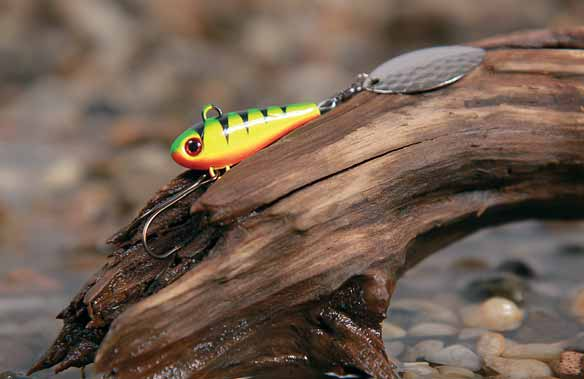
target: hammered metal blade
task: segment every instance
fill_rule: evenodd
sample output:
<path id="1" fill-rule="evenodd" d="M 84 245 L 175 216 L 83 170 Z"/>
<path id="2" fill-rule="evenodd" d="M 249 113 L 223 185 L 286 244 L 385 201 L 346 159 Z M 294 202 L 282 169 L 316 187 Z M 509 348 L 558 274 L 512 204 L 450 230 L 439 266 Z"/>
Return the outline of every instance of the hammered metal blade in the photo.
<path id="1" fill-rule="evenodd" d="M 454 83 L 479 65 L 483 61 L 485 53 L 484 49 L 464 46 L 446 46 L 423 49 L 401 55 L 386 62 L 372 71 L 364 82 L 363 87 L 368 90 L 379 93 L 400 93 L 404 94 L 422 92 L 436 89 Z"/>

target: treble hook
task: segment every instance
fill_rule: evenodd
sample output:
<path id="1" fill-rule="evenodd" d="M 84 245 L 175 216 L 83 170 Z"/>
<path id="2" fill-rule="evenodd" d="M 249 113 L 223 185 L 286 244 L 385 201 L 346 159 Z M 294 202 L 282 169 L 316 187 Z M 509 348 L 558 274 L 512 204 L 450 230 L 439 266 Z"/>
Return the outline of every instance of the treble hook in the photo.
<path id="1" fill-rule="evenodd" d="M 174 197 L 159 208 L 150 210 L 141 216 L 140 219 L 150 216 L 145 223 L 142 230 L 142 241 L 145 251 L 152 257 L 156 259 L 163 259 L 170 256 L 185 246 L 183 245 L 175 246 L 170 250 L 162 254 L 155 253 L 149 246 L 147 240 L 148 229 L 153 221 L 162 213 L 170 207 L 204 185 L 219 179 L 219 175 L 213 176 L 209 176 L 204 173 L 197 181 L 187 188 L 183 190 Z"/>

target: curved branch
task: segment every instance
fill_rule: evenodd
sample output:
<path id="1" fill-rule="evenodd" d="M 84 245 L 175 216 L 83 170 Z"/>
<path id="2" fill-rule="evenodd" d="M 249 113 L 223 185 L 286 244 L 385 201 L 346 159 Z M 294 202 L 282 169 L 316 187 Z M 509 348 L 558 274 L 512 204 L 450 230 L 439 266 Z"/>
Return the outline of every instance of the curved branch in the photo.
<path id="1" fill-rule="evenodd" d="M 584 51 L 565 49 L 508 49 L 502 47 L 583 47 L 584 29 L 552 33 L 546 32 L 482 41 L 477 44 L 499 49 L 489 51 L 482 66 L 452 86 L 433 92 L 406 96 L 363 93 L 329 114 L 297 131 L 237 166 L 218 182 L 188 199 L 176 209 L 182 219 L 168 217 L 157 226 L 161 234 L 172 229 L 193 240 L 178 259 L 158 262 L 156 272 L 178 272 L 168 281 L 179 280 L 135 304 L 116 318 L 96 357 L 97 367 L 117 378 L 147 377 L 220 378 L 253 374 L 262 369 L 286 366 L 315 367 L 336 371 L 359 370 L 383 379 L 394 377 L 393 365 L 384 352 L 380 329 L 397 277 L 408 268 L 445 245 L 483 226 L 529 217 L 582 217 L 584 206 Z M 120 247 L 115 259 L 118 265 L 131 254 L 144 257 L 131 228 L 113 241 Z"/>

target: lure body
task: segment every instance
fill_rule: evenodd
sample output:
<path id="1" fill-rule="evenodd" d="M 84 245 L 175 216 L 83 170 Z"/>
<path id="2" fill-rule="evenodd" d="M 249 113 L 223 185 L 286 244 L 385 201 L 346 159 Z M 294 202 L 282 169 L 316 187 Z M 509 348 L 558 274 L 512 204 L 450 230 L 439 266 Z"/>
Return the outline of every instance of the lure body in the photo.
<path id="1" fill-rule="evenodd" d="M 251 156 L 295 129 L 320 116 L 321 112 L 315 103 L 300 103 L 281 107 L 274 106 L 263 109 L 250 109 L 238 112 L 231 112 L 223 115 L 216 106 L 207 106 L 203 111 L 203 121 L 188 129 L 175 139 L 171 148 L 172 158 L 179 164 L 190 169 L 209 170 L 228 168 Z M 207 117 L 207 113 L 214 108 L 219 112 L 219 117 Z"/>

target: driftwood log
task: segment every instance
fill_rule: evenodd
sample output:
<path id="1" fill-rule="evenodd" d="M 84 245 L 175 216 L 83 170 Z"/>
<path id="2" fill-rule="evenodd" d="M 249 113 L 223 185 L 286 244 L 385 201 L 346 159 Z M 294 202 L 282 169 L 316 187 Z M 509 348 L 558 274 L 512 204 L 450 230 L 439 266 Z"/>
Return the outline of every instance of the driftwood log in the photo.
<path id="1" fill-rule="evenodd" d="M 157 221 L 152 230 L 161 246 L 190 241 L 178 256 L 156 261 L 146 255 L 139 241 L 140 222 L 126 228 L 110 240 L 116 249 L 106 266 L 92 278 L 59 317 L 64 319 L 64 331 L 32 371 L 56 365 L 56 370 L 96 362 L 97 368 L 114 378 L 228 378 L 255 374 L 269 369 L 313 367 L 340 372 L 363 372 L 382 379 L 396 376 L 392 362 L 384 352 L 380 327 L 399 276 L 426 256 L 484 226 L 528 218 L 580 218 L 584 211 L 584 27 L 567 30 L 526 32 L 472 43 L 488 49 L 484 64 L 462 80 L 441 90 L 415 95 L 380 95 L 364 92 L 318 120 L 298 130 L 233 169 L 219 181 L 191 195 Z M 186 172 L 163 189 L 144 210 L 149 209 L 196 180 L 198 172 Z"/>

